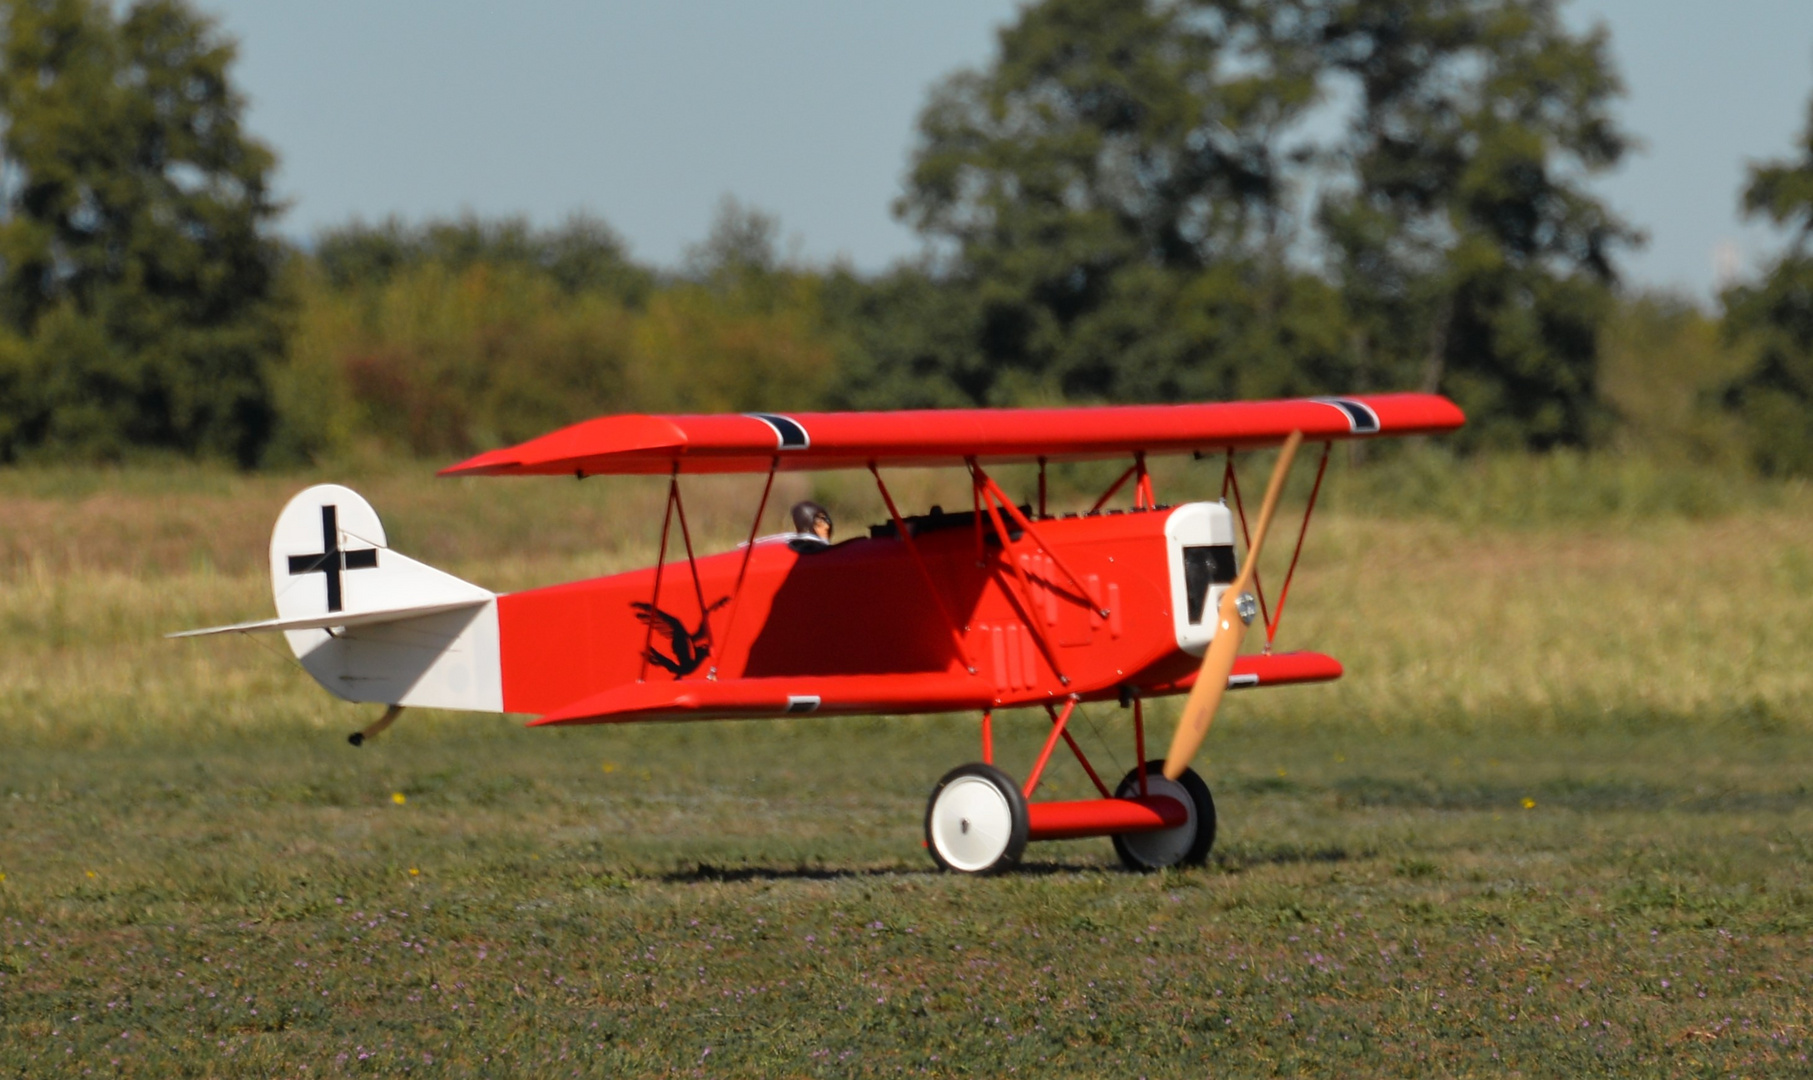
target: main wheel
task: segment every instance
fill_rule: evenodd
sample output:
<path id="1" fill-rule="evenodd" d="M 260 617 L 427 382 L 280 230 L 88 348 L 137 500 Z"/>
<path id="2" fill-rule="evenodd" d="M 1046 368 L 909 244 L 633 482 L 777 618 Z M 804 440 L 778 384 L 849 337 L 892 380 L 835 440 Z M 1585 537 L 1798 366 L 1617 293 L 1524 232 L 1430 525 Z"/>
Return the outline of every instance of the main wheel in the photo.
<path id="1" fill-rule="evenodd" d="M 1182 802 L 1189 814 L 1186 822 L 1168 830 L 1113 835 L 1112 839 L 1115 850 L 1125 866 L 1137 872 L 1149 872 L 1176 865 L 1199 865 L 1205 861 L 1214 843 L 1217 825 L 1216 811 L 1209 788 L 1194 770 L 1187 768 L 1175 782 L 1163 776 L 1163 760 L 1152 760 L 1145 764 L 1147 794 L 1168 796 Z M 1128 773 L 1116 790 L 1116 797 L 1127 798 L 1140 795 L 1138 768 Z"/>
<path id="2" fill-rule="evenodd" d="M 925 836 L 928 850 L 941 868 L 972 874 L 986 873 L 1012 866 L 1018 861 L 1028 840 L 1028 818 L 1025 801 L 1017 785 L 1002 771 L 986 764 L 968 764 L 952 770 L 940 780 L 929 797 L 925 820 Z"/>

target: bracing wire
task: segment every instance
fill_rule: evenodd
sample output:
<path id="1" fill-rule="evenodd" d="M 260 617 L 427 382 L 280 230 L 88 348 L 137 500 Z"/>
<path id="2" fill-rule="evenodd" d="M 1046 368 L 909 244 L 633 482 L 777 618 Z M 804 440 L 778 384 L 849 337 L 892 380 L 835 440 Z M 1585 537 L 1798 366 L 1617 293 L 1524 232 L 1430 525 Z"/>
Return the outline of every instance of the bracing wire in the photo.
<path id="1" fill-rule="evenodd" d="M 1113 763 L 1115 774 L 1123 774 L 1126 770 L 1122 768 L 1119 760 L 1113 749 L 1112 744 L 1105 736 L 1093 717 L 1086 710 L 1080 701 L 1076 711 L 1083 717 L 1102 748 Z"/>

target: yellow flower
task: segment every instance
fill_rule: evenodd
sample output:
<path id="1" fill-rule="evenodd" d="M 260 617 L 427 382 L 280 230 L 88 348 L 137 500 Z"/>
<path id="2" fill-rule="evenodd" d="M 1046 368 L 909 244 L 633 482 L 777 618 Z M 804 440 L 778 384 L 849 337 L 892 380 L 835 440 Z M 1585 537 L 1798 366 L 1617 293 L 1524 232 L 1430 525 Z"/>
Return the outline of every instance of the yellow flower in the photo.
<path id="1" fill-rule="evenodd" d="M 420 872 L 418 868 L 411 867 L 408 872 L 412 876 L 419 876 Z"/>
<path id="2" fill-rule="evenodd" d="M 391 801 L 397 805 L 402 805 L 406 803 L 406 796 L 400 792 L 392 792 Z"/>
<path id="3" fill-rule="evenodd" d="M 1524 797 L 1521 801 L 1522 807 L 1527 810 L 1535 807 L 1536 803 L 1534 799 L 1529 797 Z"/>
<path id="4" fill-rule="evenodd" d="M 617 765 L 613 762 L 607 762 L 603 762 L 602 771 L 607 774 L 614 772 L 617 768 Z"/>
<path id="5" fill-rule="evenodd" d="M 86 872 L 86 876 L 90 879 L 94 879 L 97 875 L 91 870 Z"/>

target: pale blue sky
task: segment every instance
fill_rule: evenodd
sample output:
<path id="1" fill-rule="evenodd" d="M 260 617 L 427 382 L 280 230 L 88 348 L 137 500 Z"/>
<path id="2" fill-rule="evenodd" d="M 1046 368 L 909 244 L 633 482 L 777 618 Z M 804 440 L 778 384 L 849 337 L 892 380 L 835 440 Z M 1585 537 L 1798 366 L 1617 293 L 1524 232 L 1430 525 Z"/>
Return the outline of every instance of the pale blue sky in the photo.
<path id="1" fill-rule="evenodd" d="M 701 236 L 725 193 L 777 214 L 805 260 L 844 258 L 871 271 L 918 250 L 917 238 L 892 218 L 919 109 L 933 80 L 959 67 L 987 62 L 997 28 L 1018 9 L 1014 0 L 674 0 L 636 4 L 561 0 L 407 3 L 397 0 L 197 0 L 242 42 L 238 81 L 251 100 L 249 124 L 281 154 L 280 191 L 292 204 L 282 228 L 298 238 L 354 217 L 524 214 L 545 225 L 581 208 L 609 220 L 642 259 L 670 266 Z M 1710 295 L 1720 245 L 1749 267 L 1776 243 L 1765 229 L 1741 226 L 1734 211 L 1746 161 L 1788 154 L 1813 90 L 1813 2 L 1801 0 L 1576 0 L 1565 8 L 1576 27 L 1604 20 L 1630 91 L 1620 115 L 1646 146 L 1601 187 L 1613 205 L 1650 235 L 1649 245 L 1624 261 L 1629 281 Z"/>

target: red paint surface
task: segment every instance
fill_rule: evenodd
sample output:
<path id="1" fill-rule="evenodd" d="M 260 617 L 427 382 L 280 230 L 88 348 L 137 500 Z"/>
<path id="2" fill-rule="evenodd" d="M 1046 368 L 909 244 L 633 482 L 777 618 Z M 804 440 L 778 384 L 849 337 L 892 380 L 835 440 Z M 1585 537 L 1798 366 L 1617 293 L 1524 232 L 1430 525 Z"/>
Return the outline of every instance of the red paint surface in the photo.
<path id="1" fill-rule="evenodd" d="M 704 680 L 629 683 L 574 702 L 532 721 L 531 726 L 639 721 L 649 719 L 706 719 L 779 716 L 794 714 L 860 714 L 981 709 L 990 706 L 992 690 L 973 676 L 944 674 L 905 674 L 854 676 L 805 676 L 756 679 Z M 802 702 L 800 698 L 818 698 L 817 703 Z"/>
<path id="2" fill-rule="evenodd" d="M 1058 802 L 1031 803 L 1027 805 L 1030 840 L 1048 840 L 1155 831 L 1177 827 L 1188 822 L 1188 810 L 1181 802 L 1168 796 L 1149 796 Z"/>
<path id="3" fill-rule="evenodd" d="M 809 447 L 780 448 L 774 427 L 745 415 L 611 416 L 592 419 L 515 446 L 487 452 L 442 470 L 443 475 L 665 474 L 676 468 L 685 473 L 766 472 L 776 460 L 781 470 L 902 466 L 960 466 L 970 456 L 984 463 L 1081 460 L 1145 453 L 1178 453 L 1276 445 L 1295 429 L 1309 441 L 1441 433 L 1462 426 L 1463 412 L 1445 397 L 1425 394 L 1384 394 L 1345 398 L 1371 407 L 1381 423 L 1379 432 L 1355 437 L 1347 414 L 1328 402 L 1306 399 L 1252 402 L 1024 409 L 970 409 L 786 414 L 809 434 Z"/>
<path id="4" fill-rule="evenodd" d="M 1231 673 L 1231 680 L 1238 689 L 1241 677 L 1252 676 L 1258 678 L 1257 686 L 1296 684 L 1338 680 L 1345 671 L 1338 660 L 1325 654 L 1303 651 L 1294 651 L 1264 655 L 1246 655 L 1237 658 Z M 1192 669 L 1187 675 L 1174 681 L 1152 684 L 1150 692 L 1157 695 L 1187 692 L 1194 684 L 1198 669 Z"/>

